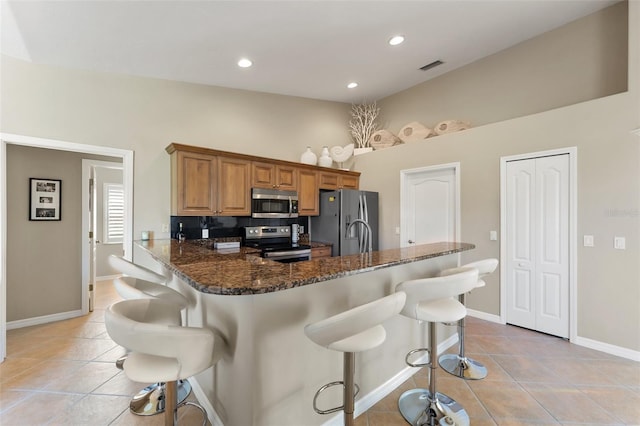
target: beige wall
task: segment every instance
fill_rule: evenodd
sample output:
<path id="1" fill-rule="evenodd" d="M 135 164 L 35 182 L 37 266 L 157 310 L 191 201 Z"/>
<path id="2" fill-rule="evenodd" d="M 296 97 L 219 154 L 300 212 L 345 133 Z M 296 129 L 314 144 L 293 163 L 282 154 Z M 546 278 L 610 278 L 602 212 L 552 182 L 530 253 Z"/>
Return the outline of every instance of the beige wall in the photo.
<path id="1" fill-rule="evenodd" d="M 635 2 L 630 9 L 629 88 L 627 92 L 523 117 L 499 122 L 461 132 L 371 153 L 358 159 L 358 170 L 362 172 L 361 186 L 380 191 L 381 247 L 398 247 L 399 240 L 394 231 L 400 220 L 399 204 L 400 170 L 459 161 L 461 165 L 462 240 L 475 243 L 478 249 L 463 255 L 463 261 L 499 256 L 499 242 L 489 240 L 489 230 L 500 230 L 500 157 L 572 146 L 578 147 L 578 297 L 578 336 L 638 351 L 640 347 L 640 268 L 638 264 L 640 229 L 640 140 L 629 132 L 640 126 L 640 96 L 638 90 L 638 51 L 640 47 L 638 32 L 640 2 Z M 541 61 L 543 56 L 535 43 L 525 43 L 512 49 L 471 65 L 457 75 L 461 81 L 452 73 L 381 101 L 382 119 L 395 131 L 408 122 L 419 117 L 429 117 L 438 103 L 431 93 L 452 93 L 452 103 L 445 106 L 449 114 L 456 109 L 456 101 L 463 108 L 467 103 L 459 88 L 463 84 L 467 87 L 483 86 L 489 79 L 499 81 L 515 80 L 528 81 L 527 76 L 513 76 L 510 66 L 515 57 L 530 56 Z M 472 309 L 499 315 L 499 276 L 495 274 L 487 280 L 487 287 L 470 295 L 467 302 Z M 508 100 L 494 103 L 492 99 L 484 99 L 496 116 L 507 116 L 512 107 Z M 613 236 L 626 236 L 628 248 L 624 251 L 613 249 Z M 482 109 L 475 98 L 478 92 L 470 92 L 468 102 L 476 105 L 478 117 L 472 116 L 474 122 L 481 121 Z M 596 247 L 584 248 L 581 243 L 583 234 L 595 235 Z M 573 77 L 577 71 L 571 66 L 564 72 Z M 532 91 L 544 82 L 534 78 Z M 606 50 L 606 45 L 594 45 L 595 50 Z M 556 45 L 551 38 L 547 43 Z"/>
<path id="2" fill-rule="evenodd" d="M 81 195 L 82 159 L 91 157 L 82 154 L 13 145 L 9 144 L 7 150 L 7 321 L 12 321 L 72 311 L 81 310 L 81 222 L 82 218 Z M 31 177 L 61 179 L 61 221 L 42 222 L 29 220 L 29 181 Z M 111 158 L 90 156 L 95 159 L 108 160 Z"/>
<path id="3" fill-rule="evenodd" d="M 546 111 L 588 100 L 627 91 L 627 2 L 622 2 L 598 12 L 434 79 L 384 99 L 379 105 L 382 109 L 379 122 L 385 128 L 397 134 L 404 125 L 417 120 L 431 129 L 441 120 L 456 119 L 468 121 L 475 127 L 491 123 Z"/>
<path id="4" fill-rule="evenodd" d="M 153 231 L 156 237 L 163 237 L 161 225 L 168 222 L 170 214 L 170 176 L 169 157 L 164 148 L 171 142 L 175 142 L 287 160 L 298 161 L 307 144 L 318 153 L 323 146 L 349 143 L 347 128 L 349 106 L 345 104 L 161 80 L 57 68 L 33 64 L 2 56 L 1 66 L 2 104 L 0 119 L 2 132 L 125 149 L 135 150 L 134 191 L 134 235 L 138 236 L 141 230 Z"/>

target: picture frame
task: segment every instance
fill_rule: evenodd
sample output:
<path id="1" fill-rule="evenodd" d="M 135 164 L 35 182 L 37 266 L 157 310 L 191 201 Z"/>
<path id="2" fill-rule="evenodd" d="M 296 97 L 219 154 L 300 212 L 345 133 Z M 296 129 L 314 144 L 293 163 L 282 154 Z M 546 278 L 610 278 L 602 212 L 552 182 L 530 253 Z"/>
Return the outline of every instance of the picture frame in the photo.
<path id="1" fill-rule="evenodd" d="M 29 221 L 61 221 L 61 180 L 56 179 L 30 178 Z"/>

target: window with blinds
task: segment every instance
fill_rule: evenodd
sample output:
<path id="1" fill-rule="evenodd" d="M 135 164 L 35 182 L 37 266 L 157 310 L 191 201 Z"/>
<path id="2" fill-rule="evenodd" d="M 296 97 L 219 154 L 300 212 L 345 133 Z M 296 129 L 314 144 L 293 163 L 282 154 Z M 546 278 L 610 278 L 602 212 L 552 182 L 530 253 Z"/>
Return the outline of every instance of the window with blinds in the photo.
<path id="1" fill-rule="evenodd" d="M 103 225 L 103 243 L 109 244 L 122 243 L 124 232 L 124 193 L 122 184 L 104 183 L 104 200 L 103 204 L 104 212 L 103 216 L 104 220 Z"/>

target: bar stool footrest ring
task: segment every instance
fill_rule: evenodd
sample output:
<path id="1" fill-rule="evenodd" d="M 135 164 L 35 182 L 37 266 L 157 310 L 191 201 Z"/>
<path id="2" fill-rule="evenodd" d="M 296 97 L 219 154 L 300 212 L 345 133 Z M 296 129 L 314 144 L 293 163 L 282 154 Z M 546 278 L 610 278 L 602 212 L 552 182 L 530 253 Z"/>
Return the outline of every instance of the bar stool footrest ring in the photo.
<path id="1" fill-rule="evenodd" d="M 317 406 L 317 399 L 322 392 L 329 388 L 334 386 L 341 385 L 344 387 L 344 381 L 335 381 L 324 385 L 318 390 L 314 396 L 313 403 L 313 407 L 317 414 L 329 414 L 340 411 L 344 409 L 344 403 L 340 406 L 324 410 L 320 410 Z M 356 389 L 354 397 L 359 393 L 359 387 L 356 383 L 354 385 Z"/>
<path id="2" fill-rule="evenodd" d="M 406 364 L 412 367 L 421 367 L 430 366 L 432 362 L 431 361 L 431 353 L 429 348 L 419 348 L 411 351 L 406 354 L 405 359 Z M 418 363 L 410 362 L 409 359 L 411 356 L 420 352 L 426 352 L 429 356 L 429 361 L 424 363 Z"/>

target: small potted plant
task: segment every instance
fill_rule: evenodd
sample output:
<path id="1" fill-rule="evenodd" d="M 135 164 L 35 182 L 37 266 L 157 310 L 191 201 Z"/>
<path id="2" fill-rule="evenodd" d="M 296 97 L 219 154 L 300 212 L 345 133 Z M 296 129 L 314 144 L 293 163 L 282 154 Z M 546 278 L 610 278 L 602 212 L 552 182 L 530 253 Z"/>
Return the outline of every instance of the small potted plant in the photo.
<path id="1" fill-rule="evenodd" d="M 373 149 L 370 145 L 369 141 L 373 133 L 377 130 L 378 126 L 375 121 L 380 110 L 375 103 L 352 104 L 351 113 L 351 119 L 349 123 L 350 129 L 350 133 L 355 144 L 354 155 L 358 155 L 363 153 L 372 151 Z"/>

